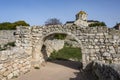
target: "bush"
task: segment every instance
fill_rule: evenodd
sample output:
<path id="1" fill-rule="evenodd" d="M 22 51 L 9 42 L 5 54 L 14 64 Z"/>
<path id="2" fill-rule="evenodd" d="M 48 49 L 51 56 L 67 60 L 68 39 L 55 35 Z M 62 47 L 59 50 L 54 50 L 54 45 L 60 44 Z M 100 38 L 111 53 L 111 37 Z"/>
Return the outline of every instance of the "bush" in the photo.
<path id="1" fill-rule="evenodd" d="M 87 26 L 92 27 L 101 26 L 105 26 L 107 25 L 103 22 L 97 22 L 90 24 Z"/>
<path id="2" fill-rule="evenodd" d="M 61 60 L 70 60 L 71 59 L 76 61 L 80 61 L 82 58 L 81 49 L 79 48 L 68 47 L 64 47 L 64 48 L 58 51 L 59 52 L 53 51 L 53 53 L 51 53 L 51 55 L 49 59 L 56 60 L 54 59 Z"/>
<path id="3" fill-rule="evenodd" d="M 45 23 L 46 26 L 53 25 L 61 25 L 62 24 L 59 19 L 55 18 L 50 18 L 52 19 L 48 19 Z"/>
<path id="4" fill-rule="evenodd" d="M 29 26 L 29 24 L 24 21 L 17 21 L 13 23 L 7 22 L 0 23 L 0 30 L 15 30 L 16 28 L 16 26 Z"/>

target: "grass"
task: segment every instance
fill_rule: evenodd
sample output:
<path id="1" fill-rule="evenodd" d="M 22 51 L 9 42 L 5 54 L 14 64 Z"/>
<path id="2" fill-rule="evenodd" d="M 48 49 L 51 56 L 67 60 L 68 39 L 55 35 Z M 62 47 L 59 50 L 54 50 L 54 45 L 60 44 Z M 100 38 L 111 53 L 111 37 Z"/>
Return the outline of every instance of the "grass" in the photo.
<path id="1" fill-rule="evenodd" d="M 63 46 L 65 47 L 57 52 L 56 51 L 52 51 L 54 52 L 50 54 L 52 55 L 48 58 L 52 60 L 58 59 L 56 60 L 70 60 L 71 59 L 76 61 L 80 61 L 82 57 L 81 50 L 82 49 L 78 48 Z"/>

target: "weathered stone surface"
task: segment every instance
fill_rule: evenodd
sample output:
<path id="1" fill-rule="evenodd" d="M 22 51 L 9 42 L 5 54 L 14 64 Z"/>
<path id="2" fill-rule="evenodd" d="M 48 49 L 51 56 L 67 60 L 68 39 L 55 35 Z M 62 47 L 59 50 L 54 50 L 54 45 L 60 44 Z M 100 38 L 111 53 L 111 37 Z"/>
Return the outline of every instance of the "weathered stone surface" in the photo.
<path id="1" fill-rule="evenodd" d="M 111 62 L 113 63 L 119 61 L 119 58 L 115 59 L 114 60 L 113 54 L 118 54 L 119 52 L 119 45 L 116 45 L 120 42 L 119 37 L 120 39 L 120 35 L 118 35 L 120 32 L 115 30 L 109 29 L 106 27 L 87 27 L 72 25 L 56 25 L 52 26 L 42 26 L 40 27 L 36 26 L 30 27 L 27 31 L 27 28 L 25 28 L 25 31 L 23 27 L 20 27 L 16 30 L 19 32 L 21 30 L 23 30 L 23 33 L 19 33 L 18 35 L 21 35 L 25 36 L 21 38 L 17 38 L 18 41 L 16 43 L 21 45 L 22 48 L 23 46 L 24 51 L 28 54 L 34 55 L 33 59 L 34 61 L 37 60 L 42 62 L 43 60 L 44 59 L 40 50 L 41 50 L 43 45 L 46 44 L 48 36 L 51 36 L 53 34 L 66 34 L 70 36 L 77 41 L 78 46 L 81 47 L 83 55 L 84 53 L 86 57 L 82 58 L 85 64 L 89 63 L 91 61 L 95 60 L 99 60 L 107 63 Z M 56 48 L 58 48 L 57 44 L 59 43 L 54 44 L 52 44 L 56 42 L 53 39 L 53 43 L 46 45 L 47 53 L 51 53 Z M 77 44 L 75 43 L 69 42 L 72 44 Z M 41 58 L 43 58 L 41 60 L 39 59 Z M 49 46 L 51 45 L 53 45 L 54 46 Z M 108 54 L 108 55 L 106 54 L 107 52 Z M 49 47 L 49 50 L 48 48 Z M 109 61 L 110 60 L 112 61 Z"/>
<path id="2" fill-rule="evenodd" d="M 10 73 L 7 77 L 7 79 L 11 79 L 13 77 L 13 73 Z"/>
<path id="3" fill-rule="evenodd" d="M 20 75 L 18 74 L 24 73 L 30 70 L 31 66 L 31 56 L 27 54 L 23 53 L 25 52 L 21 50 L 24 50 L 19 48 L 18 50 L 17 46 L 15 49 L 7 50 L 3 52 L 4 51 L 0 52 L 1 54 L 0 55 L 2 58 L 0 60 L 0 76 L 4 76 L 2 77 L 0 77 L 1 79 L 0 80 L 6 80 L 10 79 L 15 76 L 15 77 L 18 76 Z M 24 67 L 23 71 L 20 71 L 22 67 L 23 68 Z M 6 55 L 8 56 L 6 60 L 6 57 L 3 56 L 7 56 Z M 12 57 L 9 57 L 10 56 Z"/>
<path id="4" fill-rule="evenodd" d="M 109 64 L 111 65 L 100 62 L 94 62 L 92 66 L 92 73 L 97 76 L 94 77 L 97 77 L 98 80 L 120 80 L 120 64 Z"/>
<path id="5" fill-rule="evenodd" d="M 0 64 L 0 71 L 3 67 L 3 64 Z"/>
<path id="6" fill-rule="evenodd" d="M 18 70 L 14 71 L 13 72 L 13 76 L 17 77 L 18 75 L 19 77 L 20 71 Z"/>
<path id="7" fill-rule="evenodd" d="M 14 32 L 16 32 L 16 30 L 0 30 L 0 45 L 3 45 L 9 42 L 14 42 L 15 40 Z"/>

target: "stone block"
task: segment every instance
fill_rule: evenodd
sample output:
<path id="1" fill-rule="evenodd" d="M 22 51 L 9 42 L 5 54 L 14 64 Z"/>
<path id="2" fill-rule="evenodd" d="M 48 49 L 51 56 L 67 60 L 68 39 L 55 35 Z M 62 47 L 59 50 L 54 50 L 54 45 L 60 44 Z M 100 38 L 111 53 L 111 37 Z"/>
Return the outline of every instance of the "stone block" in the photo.
<path id="1" fill-rule="evenodd" d="M 118 51 L 117 51 L 120 55 L 120 47 L 118 47 Z"/>
<path id="2" fill-rule="evenodd" d="M 13 77 L 13 73 L 10 73 L 7 77 L 7 79 L 11 79 Z"/>
<path id="3" fill-rule="evenodd" d="M 99 49 L 99 46 L 94 46 L 95 49 Z"/>
<path id="4" fill-rule="evenodd" d="M 98 39 L 93 40 L 96 42 L 98 42 Z"/>
<path id="5" fill-rule="evenodd" d="M 4 72 L 3 76 L 8 76 L 11 72 L 12 71 L 8 70 Z"/>
<path id="6" fill-rule="evenodd" d="M 119 36 L 114 35 L 113 38 L 114 40 L 118 40 L 119 38 Z"/>
<path id="7" fill-rule="evenodd" d="M 16 76 L 14 77 L 19 76 L 20 71 L 18 70 L 14 71 L 13 72 L 13 76 Z"/>
<path id="8" fill-rule="evenodd" d="M 3 64 L 0 64 L 0 71 L 3 67 Z"/>
<path id="9" fill-rule="evenodd" d="M 103 57 L 110 57 L 112 55 L 110 53 L 106 52 L 104 52 L 103 55 Z"/>
<path id="10" fill-rule="evenodd" d="M 0 59 L 1 60 L 7 60 L 8 59 L 8 55 L 6 54 L 1 54 Z"/>

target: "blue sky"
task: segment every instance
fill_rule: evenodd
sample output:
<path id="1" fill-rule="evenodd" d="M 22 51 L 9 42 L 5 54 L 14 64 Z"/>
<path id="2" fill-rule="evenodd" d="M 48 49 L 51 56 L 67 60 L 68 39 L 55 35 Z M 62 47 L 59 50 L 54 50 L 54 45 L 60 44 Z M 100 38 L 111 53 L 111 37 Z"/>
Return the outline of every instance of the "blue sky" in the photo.
<path id="1" fill-rule="evenodd" d="M 96 20 L 103 21 L 110 27 L 114 26 L 117 22 L 120 22 L 120 0 L 0 0 L 0 22 L 12 22 L 20 20 L 24 20 L 31 25 L 43 25 L 46 20 L 50 18 L 56 18 L 60 19 L 61 22 L 64 23 L 67 21 L 71 21 L 75 20 L 75 14 L 81 10 L 84 10 L 88 15 L 88 19 L 91 20 Z"/>

